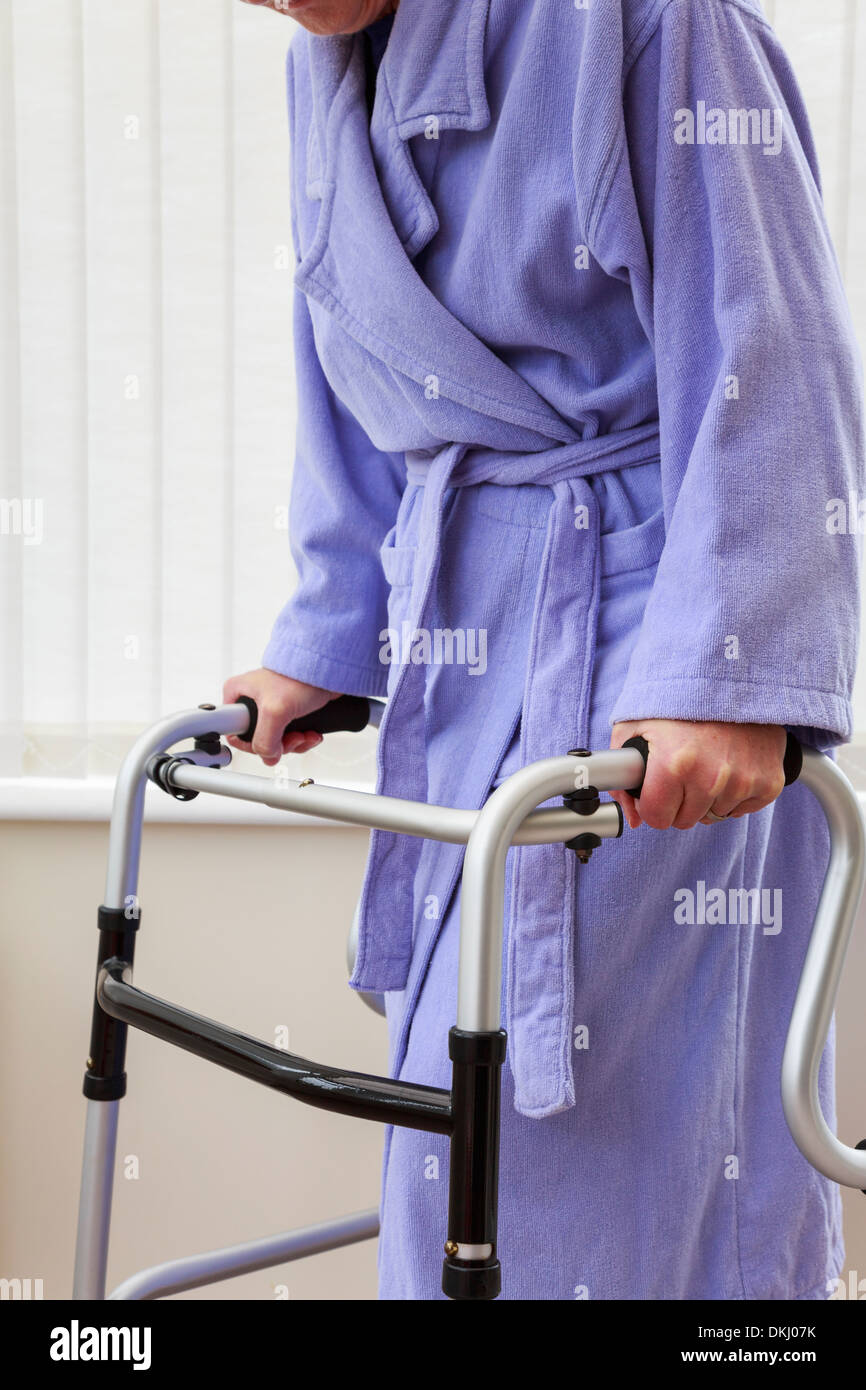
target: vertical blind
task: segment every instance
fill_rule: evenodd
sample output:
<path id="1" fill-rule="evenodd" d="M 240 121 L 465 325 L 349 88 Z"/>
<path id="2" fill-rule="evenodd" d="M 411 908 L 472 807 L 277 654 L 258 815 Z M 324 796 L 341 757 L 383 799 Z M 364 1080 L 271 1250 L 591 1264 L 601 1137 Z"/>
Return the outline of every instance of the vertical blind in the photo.
<path id="1" fill-rule="evenodd" d="M 283 56 L 294 24 L 284 17 L 227 0 L 135 0 L 0 0 L 3 244 L 2 495 L 7 501 L 2 563 L 2 772 L 80 776 L 113 769 L 132 732 L 173 710 L 218 698 L 227 675 L 258 665 L 271 623 L 292 585 L 285 521 L 294 415 L 290 328 L 291 269 Z"/>
<path id="2" fill-rule="evenodd" d="M 114 771 L 133 734 L 165 713 L 218 697 L 226 675 L 258 665 L 271 624 L 293 583 L 285 526 L 295 413 L 291 342 L 292 272 L 283 61 L 295 22 L 233 0 L 0 0 L 0 650 L 0 775 L 86 776 Z M 860 0 L 766 0 L 765 6 L 792 58 L 805 93 L 819 146 L 828 214 L 862 341 L 866 338 L 866 273 L 859 235 L 866 224 L 866 5 Z M 866 678 L 860 677 L 857 721 L 866 739 Z"/>

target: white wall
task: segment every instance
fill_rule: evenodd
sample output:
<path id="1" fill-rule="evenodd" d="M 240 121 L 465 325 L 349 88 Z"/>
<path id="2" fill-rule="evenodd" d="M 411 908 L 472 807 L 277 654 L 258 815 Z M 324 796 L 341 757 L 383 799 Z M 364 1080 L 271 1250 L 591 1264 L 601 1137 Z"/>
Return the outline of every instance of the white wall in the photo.
<path id="1" fill-rule="evenodd" d="M 145 830 L 141 882 L 142 913 L 135 977 L 140 986 L 272 1042 L 277 1026 L 288 1025 L 290 1048 L 318 1060 L 381 1073 L 386 1067 L 385 1024 L 346 988 L 345 943 L 364 862 L 365 831 L 151 825 Z M 128 1096 L 121 1102 L 109 1288 L 145 1265 L 378 1206 L 382 1126 L 314 1110 L 132 1030 L 128 1048 Z M 87 1052 L 96 944 L 96 909 L 102 898 L 107 832 L 103 823 L 5 823 L 0 838 L 0 879 L 3 902 L 0 968 L 5 985 L 0 1013 L 0 1276 L 43 1279 L 45 1298 L 70 1297 L 85 1107 L 81 1089 Z M 224 1283 L 185 1297 L 270 1299 L 276 1284 L 287 1284 L 292 1299 L 375 1299 L 375 1242 Z M 138 1159 L 138 1180 L 123 1177 L 129 1155 Z"/>

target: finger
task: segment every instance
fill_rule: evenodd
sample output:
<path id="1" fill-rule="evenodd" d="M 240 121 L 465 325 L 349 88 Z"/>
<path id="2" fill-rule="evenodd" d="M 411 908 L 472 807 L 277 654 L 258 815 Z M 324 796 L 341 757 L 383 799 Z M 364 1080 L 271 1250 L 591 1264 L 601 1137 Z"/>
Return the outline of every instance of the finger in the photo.
<path id="1" fill-rule="evenodd" d="M 222 687 L 222 697 L 223 703 L 228 704 L 236 703 L 240 693 L 249 693 L 250 687 L 248 680 L 249 672 L 227 678 Z"/>
<path id="2" fill-rule="evenodd" d="M 683 830 L 692 828 L 706 819 L 708 811 L 712 810 L 719 814 L 715 805 L 712 791 L 693 783 L 687 783 L 684 789 L 684 795 L 680 808 L 672 822 L 672 827 Z"/>
<path id="3" fill-rule="evenodd" d="M 731 765 L 725 764 L 719 770 L 714 787 L 709 809 L 720 819 L 728 818 L 739 805 L 753 793 L 753 782 L 750 776 L 735 772 Z"/>
<path id="4" fill-rule="evenodd" d="M 774 801 L 780 793 L 774 790 L 775 784 L 771 784 L 770 789 L 763 795 L 752 796 L 748 795 L 742 797 L 729 806 L 726 800 L 725 805 L 729 809 L 721 808 L 717 802 L 710 808 L 714 816 L 723 819 L 737 819 L 764 809 Z M 707 817 L 700 823 L 707 824 L 717 824 L 718 820 Z"/>
<path id="5" fill-rule="evenodd" d="M 301 754 L 310 751 L 323 741 L 323 736 L 317 731 L 307 730 L 309 731 L 297 731 L 284 735 L 282 743 L 282 749 L 283 753 Z"/>
<path id="6" fill-rule="evenodd" d="M 714 824 L 713 816 L 722 820 L 741 802 L 751 789 L 750 778 L 736 774 L 730 764 L 724 763 L 717 768 L 711 779 L 708 774 L 697 769 L 685 782 L 683 806 L 673 824 L 676 828 L 687 829 L 699 824 Z"/>
<path id="7" fill-rule="evenodd" d="M 637 811 L 644 823 L 652 828 L 665 829 L 672 826 L 681 808 L 684 798 L 684 787 L 681 778 L 670 773 L 650 756 L 647 765 L 647 771 L 636 806 Z"/>
<path id="8" fill-rule="evenodd" d="M 311 751 L 322 742 L 322 736 L 314 732 L 305 736 L 303 742 L 294 750 L 298 754 L 303 754 Z"/>
<path id="9" fill-rule="evenodd" d="M 631 829 L 637 829 L 643 823 L 638 812 L 635 798 L 625 791 L 610 792 L 611 797 L 621 806 L 625 820 Z"/>
<path id="10" fill-rule="evenodd" d="M 282 753 L 283 731 L 287 722 L 285 711 L 278 708 L 273 708 L 260 704 L 258 708 L 258 718 L 252 744 L 252 750 L 266 765 L 271 766 L 279 762 Z"/>
<path id="11" fill-rule="evenodd" d="M 700 823 L 704 825 L 712 826 L 720 824 L 727 820 L 733 820 L 738 818 L 743 814 L 748 814 L 742 809 L 747 803 L 743 802 L 722 816 L 716 811 L 715 805 L 711 809 L 711 813 L 701 819 Z M 760 809 L 757 805 L 754 809 Z"/>
<path id="12" fill-rule="evenodd" d="M 737 818 L 765 808 L 775 800 L 784 788 L 784 773 L 780 767 L 775 775 L 764 776 L 755 781 L 745 777 L 733 777 L 724 791 L 712 805 L 711 810 L 718 816 L 731 819 Z"/>
<path id="13" fill-rule="evenodd" d="M 737 819 L 767 808 L 776 799 L 773 797 L 752 797 L 745 800 L 729 813 L 729 819 Z"/>

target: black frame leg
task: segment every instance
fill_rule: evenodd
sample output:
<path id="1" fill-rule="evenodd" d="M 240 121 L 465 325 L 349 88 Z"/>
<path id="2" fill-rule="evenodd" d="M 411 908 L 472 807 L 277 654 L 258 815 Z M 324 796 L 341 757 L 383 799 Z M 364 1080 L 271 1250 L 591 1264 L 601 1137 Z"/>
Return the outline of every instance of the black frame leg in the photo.
<path id="1" fill-rule="evenodd" d="M 453 1027 L 449 1033 L 449 1054 L 452 1061 L 452 1099 L 453 1127 L 450 1152 L 449 1221 L 442 1276 L 442 1290 L 452 1300 L 493 1300 L 501 1292 L 501 1267 L 496 1253 L 499 1162 L 501 1071 L 506 1053 L 506 1034 L 504 1030 L 482 1033 L 469 1032 Z"/>

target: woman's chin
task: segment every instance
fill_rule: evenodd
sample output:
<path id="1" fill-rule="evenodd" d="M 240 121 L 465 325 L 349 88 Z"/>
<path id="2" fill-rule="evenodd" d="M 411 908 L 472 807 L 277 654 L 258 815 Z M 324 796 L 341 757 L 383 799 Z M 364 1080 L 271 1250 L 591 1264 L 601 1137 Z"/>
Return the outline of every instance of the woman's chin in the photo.
<path id="1" fill-rule="evenodd" d="M 286 13 L 313 34 L 324 36 L 356 32 L 370 24 L 395 6 L 381 0 L 274 0 L 271 7 Z"/>

